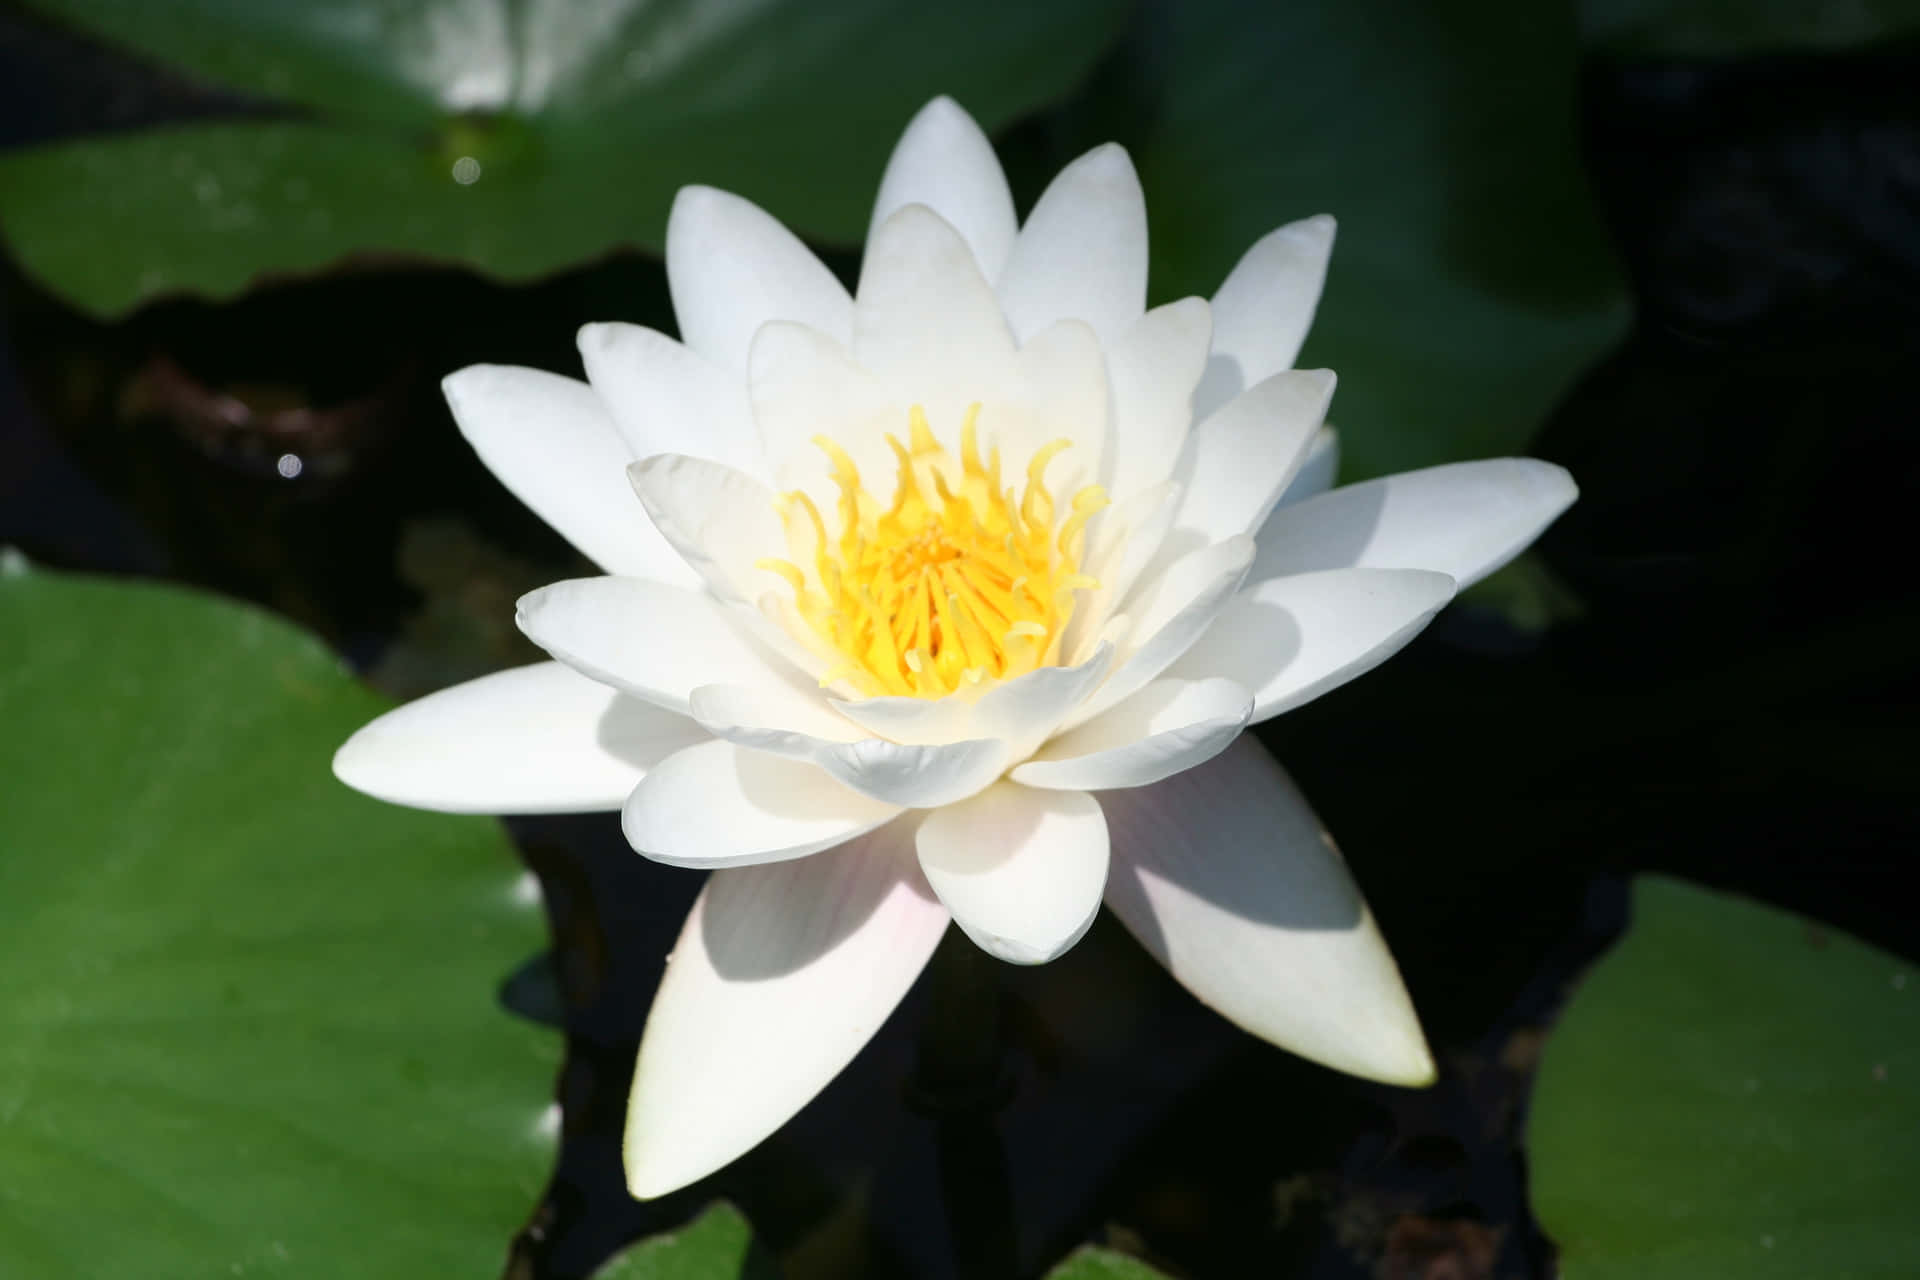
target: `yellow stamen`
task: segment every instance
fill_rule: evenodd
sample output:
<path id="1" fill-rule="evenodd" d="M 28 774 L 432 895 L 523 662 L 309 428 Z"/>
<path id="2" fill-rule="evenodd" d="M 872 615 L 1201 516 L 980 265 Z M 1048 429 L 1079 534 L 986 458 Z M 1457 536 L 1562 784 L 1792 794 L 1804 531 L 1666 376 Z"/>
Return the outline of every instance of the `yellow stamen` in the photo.
<path id="1" fill-rule="evenodd" d="M 845 680 L 865 696 L 906 695 L 937 699 L 966 686 L 1011 678 L 1058 659 L 1059 641 L 1072 617 L 1077 593 L 1097 584 L 1080 569 L 1087 521 L 1108 502 L 1097 484 L 1077 491 L 1056 529 L 1057 502 L 1045 484 L 1046 467 L 1071 442 L 1054 440 L 1035 453 L 1025 469 L 1024 493 L 1003 485 L 997 445 L 982 463 L 975 404 L 962 421 L 957 459 L 938 441 L 921 406 L 911 408 L 906 442 L 886 437 L 896 465 L 895 491 L 887 504 L 867 492 L 850 455 L 829 437 L 816 437 L 836 489 L 837 537 L 830 537 L 820 509 L 800 490 L 781 496 L 778 504 L 794 559 L 759 562 L 793 588 L 797 613 L 826 648 L 839 656 L 822 683 Z"/>

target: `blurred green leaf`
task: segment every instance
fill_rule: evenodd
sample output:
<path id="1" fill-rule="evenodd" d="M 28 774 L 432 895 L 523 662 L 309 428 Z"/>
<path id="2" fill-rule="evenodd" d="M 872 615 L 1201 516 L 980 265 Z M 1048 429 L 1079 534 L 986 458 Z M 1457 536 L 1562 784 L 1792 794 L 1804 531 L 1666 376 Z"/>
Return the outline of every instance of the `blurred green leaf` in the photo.
<path id="1" fill-rule="evenodd" d="M 315 640 L 260 612 L 178 589 L 30 572 L 0 577 L 0 741 L 0 970 L 0 1275 L 46 1277 L 230 1275 L 400 1277 L 496 1275 L 512 1233 L 537 1199 L 554 1154 L 541 1122 L 558 1056 L 556 1037 L 502 1012 L 493 985 L 543 939 L 538 911 L 513 894 L 515 862 L 495 823 L 389 808 L 346 790 L 329 773 L 330 753 L 353 729 L 383 709 Z"/>
<path id="2" fill-rule="evenodd" d="M 1848 0 L 1844 3 L 1817 3 L 1804 0 L 1580 0 L 1582 32 L 1590 45 L 1604 52 L 1629 55 L 1727 57 L 1807 49 L 1834 50 L 1910 36 L 1920 29 L 1920 3 L 1915 0 Z"/>
<path id="3" fill-rule="evenodd" d="M 1047 1275 L 1046 1280 L 1167 1280 L 1163 1273 L 1130 1256 L 1104 1249 L 1088 1246 L 1077 1251 Z"/>
<path id="4" fill-rule="evenodd" d="M 1125 0 L 1066 0 L 930 6 L 895 0 L 816 4 L 801 0 L 337 0 L 292 5 L 239 0 L 31 0 L 33 7 L 215 83 L 289 105 L 287 116 L 176 126 L 26 149 L 0 157 L 0 225 L 25 269 L 86 310 L 111 316 L 167 291 L 232 296 L 260 277 L 311 272 L 353 257 L 400 255 L 466 263 L 509 280 L 537 276 L 622 246 L 659 247 L 674 190 L 691 182 L 714 184 L 759 201 L 801 233 L 829 240 L 858 241 L 887 152 L 914 110 L 938 92 L 955 94 L 990 129 L 1064 94 L 1104 52 L 1125 19 Z"/>
<path id="5" fill-rule="evenodd" d="M 1559 1248 L 1561 1271 L 1568 1280 L 1693 1280 L 1705 1276 L 1849 1280 L 1909 1277 L 1920 1254 L 1920 1218 L 1913 1213 L 1912 1189 L 1920 1174 L 1920 987 L 1906 962 L 1787 912 L 1660 878 L 1636 882 L 1632 929 L 1586 978 L 1550 1039 L 1533 1100 L 1529 1130 L 1532 1203 Z"/>
<path id="6" fill-rule="evenodd" d="M 777 1273 L 754 1247 L 751 1227 L 743 1215 L 732 1205 L 721 1201 L 708 1208 L 695 1220 L 677 1231 L 637 1242 L 595 1273 L 593 1280 L 763 1280 Z"/>
<path id="7" fill-rule="evenodd" d="M 1349 479 L 1521 449 L 1573 377 L 1621 335 L 1626 307 L 1580 171 L 1575 135 L 1576 38 L 1571 7 L 1525 0 L 1451 6 L 1396 0 L 1252 5 L 1236 0 L 1167 3 L 1141 45 L 1145 70 L 1162 78 L 1162 91 L 1135 149 L 1150 203 L 1156 296 L 1210 295 L 1252 240 L 1281 223 L 1325 211 L 1338 217 L 1340 228 L 1322 306 L 1299 363 L 1336 369 L 1342 380 L 1334 405 Z"/>

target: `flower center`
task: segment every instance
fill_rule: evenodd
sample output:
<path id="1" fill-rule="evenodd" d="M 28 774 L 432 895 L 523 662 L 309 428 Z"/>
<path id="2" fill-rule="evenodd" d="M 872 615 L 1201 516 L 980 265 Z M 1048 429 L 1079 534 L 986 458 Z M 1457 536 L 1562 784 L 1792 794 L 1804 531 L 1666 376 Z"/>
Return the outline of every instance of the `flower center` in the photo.
<path id="1" fill-rule="evenodd" d="M 892 503 L 884 505 L 863 487 L 857 467 L 842 447 L 822 435 L 813 441 L 827 455 L 838 494 L 835 538 L 811 498 L 797 489 L 779 499 L 795 560 L 764 559 L 759 566 L 780 574 L 793 588 L 799 616 L 837 660 L 821 683 L 845 679 L 863 695 L 937 698 L 990 679 L 1007 679 L 1058 661 L 1062 635 L 1073 615 L 1076 592 L 1098 585 L 1080 571 L 1087 520 L 1108 503 L 1103 489 L 1093 484 L 1075 493 L 1056 528 L 1056 502 L 1043 480 L 1047 465 L 1071 442 L 1057 439 L 1036 452 L 1026 467 L 1024 493 L 1002 483 L 999 449 L 983 464 L 978 454 L 977 403 L 966 413 L 957 461 L 935 438 L 920 407 L 911 409 L 909 443 L 885 437 L 898 462 Z M 799 566 L 811 559 L 811 575 Z"/>

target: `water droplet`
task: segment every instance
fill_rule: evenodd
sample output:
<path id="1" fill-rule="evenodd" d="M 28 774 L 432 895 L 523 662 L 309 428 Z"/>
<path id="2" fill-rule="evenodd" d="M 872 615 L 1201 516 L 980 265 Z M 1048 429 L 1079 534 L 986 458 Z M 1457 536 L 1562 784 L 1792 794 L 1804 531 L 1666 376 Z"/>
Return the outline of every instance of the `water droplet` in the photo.
<path id="1" fill-rule="evenodd" d="M 275 465 L 277 473 L 284 478 L 290 480 L 298 477 L 302 472 L 304 468 L 303 460 L 297 455 L 292 453 L 283 453 L 278 458 Z"/>
<path id="2" fill-rule="evenodd" d="M 471 155 L 463 155 L 453 162 L 451 173 L 454 180 L 461 185 L 468 186 L 478 181 L 481 175 L 482 169 L 479 161 Z"/>
<path id="3" fill-rule="evenodd" d="M 1774 1247 L 1774 1237 L 1770 1234 L 1764 1234 L 1759 1237 L 1759 1242 L 1762 1248 L 1766 1249 L 1770 1249 Z"/>
<path id="4" fill-rule="evenodd" d="M 560 1133 L 562 1118 L 561 1107 L 556 1103 L 549 1103 L 536 1120 L 535 1131 L 540 1137 L 548 1139 L 556 1138 Z"/>
<path id="5" fill-rule="evenodd" d="M 522 872 L 513 884 L 511 892 L 513 902 L 523 906 L 536 906 L 543 900 L 539 879 L 532 872 Z"/>

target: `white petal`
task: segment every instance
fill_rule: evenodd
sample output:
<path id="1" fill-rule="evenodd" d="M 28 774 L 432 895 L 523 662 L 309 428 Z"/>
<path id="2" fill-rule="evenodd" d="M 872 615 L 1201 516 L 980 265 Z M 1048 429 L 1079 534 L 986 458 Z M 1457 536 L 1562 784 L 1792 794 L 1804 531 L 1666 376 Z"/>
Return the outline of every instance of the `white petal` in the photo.
<path id="1" fill-rule="evenodd" d="M 585 555 L 607 571 L 685 583 L 697 581 L 650 522 L 624 483 L 615 483 L 633 459 L 596 392 L 585 383 L 536 369 L 476 364 L 444 378 L 442 387 L 459 428 L 487 468 L 518 498 Z"/>
<path id="2" fill-rule="evenodd" d="M 1464 589 L 1508 562 L 1535 539 L 1579 494 L 1571 475 L 1557 465 L 1527 458 L 1507 458 L 1444 465 L 1347 486 L 1275 511 L 1258 533 L 1260 553 L 1252 576 L 1257 579 L 1338 567 L 1420 568 L 1448 574 Z"/>
<path id="3" fill-rule="evenodd" d="M 1293 479 L 1288 485 L 1277 506 L 1283 506 L 1315 496 L 1332 488 L 1337 476 L 1340 459 L 1338 432 L 1331 426 L 1322 426 L 1313 438 L 1308 451 Z"/>
<path id="4" fill-rule="evenodd" d="M 1190 679 L 1223 676 L 1254 691 L 1253 722 L 1257 723 L 1298 706 L 1371 670 L 1407 644 L 1454 595 L 1454 582 L 1445 575 L 1419 570 L 1350 569 L 1328 571 L 1264 580 L 1244 589 L 1175 665 L 1170 674 Z"/>
<path id="5" fill-rule="evenodd" d="M 899 813 L 899 806 L 882 804 L 843 786 L 814 765 L 719 741 L 708 741 L 669 756 L 652 769 L 631 794 L 623 810 L 622 827 L 630 845 L 653 860 L 675 865 L 717 868 L 804 857 L 870 831 Z"/>
<path id="6" fill-rule="evenodd" d="M 724 368 L 745 373 L 750 340 L 761 325 L 776 319 L 809 325 L 845 342 L 851 334 L 851 302 L 844 287 L 805 245 L 774 218 L 742 198 L 707 187 L 689 186 L 678 191 L 670 215 L 666 239 L 666 263 L 671 297 L 683 342 Z"/>
<path id="7" fill-rule="evenodd" d="M 994 956 L 1013 963 L 1039 964 L 1061 955 L 1083 936 L 1098 911 L 1107 874 L 1109 842 L 1100 804 L 1083 792 L 1035 791 L 1004 781 L 963 803 L 937 809 L 922 821 L 915 841 L 920 863 L 930 885 L 973 941 Z"/>
<path id="8" fill-rule="evenodd" d="M 1113 655 L 1112 645 L 1098 646 L 1084 661 L 1072 666 L 1042 667 L 995 686 L 976 699 L 957 694 L 939 699 L 883 697 L 833 702 L 835 710 L 873 733 L 900 743 L 941 744 L 971 738 L 998 738 L 1008 743 L 1010 759 L 1019 759 L 1030 753 L 1105 678 Z"/>
<path id="9" fill-rule="evenodd" d="M 1397 969 L 1339 853 L 1291 782 L 1250 735 L 1243 735 L 1215 760 L 1147 788 L 1105 793 L 1100 798 L 1112 831 L 1114 867 L 1105 899 L 1143 946 L 1204 1003 L 1256 1036 L 1318 1062 L 1356 1075 L 1397 1084 L 1422 1085 L 1434 1080 L 1434 1065 Z"/>
<path id="10" fill-rule="evenodd" d="M 1100 632 L 1150 563 L 1155 562 L 1179 508 L 1182 492 L 1178 485 L 1168 481 L 1139 493 L 1097 513 L 1089 524 L 1089 549 L 1084 563 L 1099 585 L 1084 594 L 1064 638 L 1064 653 L 1079 654 Z"/>
<path id="11" fill-rule="evenodd" d="M 706 460 L 664 453 L 630 465 L 627 473 L 649 516 L 675 550 L 717 596 L 734 603 L 752 602 L 781 583 L 777 575 L 756 566 L 761 558 L 786 556 L 788 548 L 773 492 L 751 476 Z"/>
<path id="12" fill-rule="evenodd" d="M 1113 344 L 1144 311 L 1148 267 L 1147 225 L 1143 194 L 1131 160 L 1123 148 L 1109 142 L 1069 164 L 1044 191 L 1019 234 L 997 290 L 1016 338 L 1022 342 L 1061 318 L 1076 318 L 1091 324 L 1104 346 Z"/>
<path id="13" fill-rule="evenodd" d="M 838 496 L 827 457 L 813 441 L 823 434 L 848 452 L 870 491 L 891 495 L 897 461 L 884 440 L 889 432 L 905 441 L 910 424 L 906 406 L 894 402 L 876 377 L 855 363 L 845 347 L 828 336 L 805 326 L 776 322 L 763 327 L 753 340 L 750 381 L 754 420 L 774 481 L 782 492 L 803 488 L 824 514 L 831 514 Z"/>
<path id="14" fill-rule="evenodd" d="M 1014 345 L 996 300 L 960 234 L 924 205 L 910 205 L 891 214 L 868 241 L 855 305 L 853 351 L 858 362 L 878 377 L 894 399 L 926 407 L 934 431 L 944 437 L 958 430 L 959 416 L 971 402 L 1000 399 L 1013 369 Z"/>
<path id="15" fill-rule="evenodd" d="M 679 714 L 690 714 L 689 696 L 696 687 L 726 681 L 776 693 L 787 685 L 784 673 L 729 617 L 726 607 L 703 593 L 637 578 L 606 577 L 555 582 L 518 600 L 516 622 L 531 641 L 580 673 Z"/>
<path id="16" fill-rule="evenodd" d="M 654 330 L 626 323 L 598 323 L 585 325 L 578 334 L 578 346 L 592 386 L 601 397 L 635 460 L 661 452 L 701 457 L 759 477 L 764 467 L 742 380 L 686 346 Z"/>
<path id="17" fill-rule="evenodd" d="M 1072 729 L 1112 707 L 1162 673 L 1192 645 L 1227 604 L 1244 579 L 1253 557 L 1253 540 L 1243 535 L 1201 549 L 1180 559 L 1154 581 L 1144 584 L 1132 603 L 1133 635 L 1139 638 L 1114 674 L 1065 724 Z"/>
<path id="18" fill-rule="evenodd" d="M 1272 375 L 1211 414 L 1190 435 L 1174 476 L 1185 492 L 1168 544 L 1211 542 L 1237 534 L 1251 534 L 1260 528 L 1295 474 L 1323 420 L 1335 388 L 1335 376 L 1330 370 L 1287 370 Z"/>
<path id="19" fill-rule="evenodd" d="M 1212 356 L 1196 399 L 1196 412 L 1204 415 L 1276 372 L 1292 367 L 1313 319 L 1322 290 L 1335 232 L 1335 220 L 1321 215 L 1280 227 L 1253 244 L 1230 273 L 1213 299 L 1214 321 Z"/>
<path id="20" fill-rule="evenodd" d="M 866 797 L 897 807 L 929 808 L 965 798 L 993 782 L 1010 764 L 1007 744 L 995 739 L 973 739 L 938 744 L 906 745 L 868 736 L 819 701 L 796 696 L 769 698 L 760 692 L 724 686 L 712 686 L 695 691 L 692 702 L 694 718 L 717 737 L 744 747 L 811 763 Z"/>
<path id="21" fill-rule="evenodd" d="M 985 280 L 995 280 L 1010 254 L 1017 230 L 1014 205 L 1005 177 L 988 138 L 973 119 L 948 96 L 934 98 L 910 122 L 894 150 L 882 178 L 868 232 L 870 242 L 884 221 L 900 208 L 916 203 L 929 207 L 956 230 L 968 244 Z"/>
<path id="22" fill-rule="evenodd" d="M 721 1167 L 769 1136 L 838 1074 L 887 1018 L 923 968 L 947 926 L 947 913 L 930 892 L 911 857 L 911 822 L 898 823 L 802 862 L 716 871 L 698 897 L 653 1000 L 639 1054 L 627 1116 L 624 1159 L 630 1191 L 642 1199 L 665 1195 Z"/>
<path id="23" fill-rule="evenodd" d="M 1033 787 L 1094 791 L 1145 786 L 1205 762 L 1227 747 L 1246 724 L 1254 706 L 1247 688 L 1229 679 L 1189 680 L 1171 678 L 1154 681 L 1107 712 L 1048 743 L 1032 760 L 1013 769 L 1012 780 Z"/>
<path id="24" fill-rule="evenodd" d="M 337 752 L 332 763 L 337 778 L 356 789 L 391 803 L 455 813 L 518 814 L 610 811 L 619 809 L 646 771 L 668 756 L 709 737 L 692 720 L 628 698 L 551 661 L 499 672 L 445 689 L 388 712 L 357 731 Z"/>
<path id="25" fill-rule="evenodd" d="M 1109 354 L 1108 365 L 1113 391 L 1114 436 L 1105 467 L 1105 482 L 1116 501 L 1124 501 L 1165 481 L 1171 476 L 1191 426 L 1193 395 L 1208 358 L 1211 322 L 1208 305 L 1199 298 L 1188 298 L 1150 310 L 1123 330 Z"/>
<path id="26" fill-rule="evenodd" d="M 1109 438 L 1109 390 L 1106 367 L 1098 340 L 1086 322 L 1065 319 L 1047 327 L 1024 344 L 1017 355 L 1010 404 L 988 404 L 981 416 L 983 447 L 998 443 L 1012 467 L 1023 469 L 1033 454 L 1053 440 L 1066 439 L 1072 446 L 1057 456 L 1045 472 L 1047 485 L 1063 508 L 1083 486 L 1098 483 Z"/>

